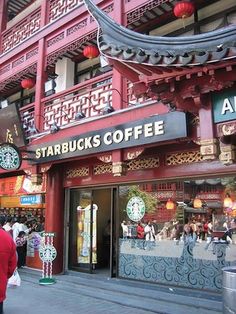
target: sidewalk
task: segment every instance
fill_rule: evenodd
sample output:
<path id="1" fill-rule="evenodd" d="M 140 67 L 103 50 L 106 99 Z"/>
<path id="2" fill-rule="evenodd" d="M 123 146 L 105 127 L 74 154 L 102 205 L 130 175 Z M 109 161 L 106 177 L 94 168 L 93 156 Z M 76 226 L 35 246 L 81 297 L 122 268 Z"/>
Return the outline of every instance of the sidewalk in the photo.
<path id="1" fill-rule="evenodd" d="M 28 298 L 30 309 L 29 314 L 32 313 L 32 303 L 35 304 L 33 311 L 34 314 L 52 314 L 57 311 L 61 314 L 78 313 L 82 313 L 81 306 L 88 313 L 98 314 L 99 313 L 116 313 L 143 314 L 147 313 L 174 314 L 213 314 L 222 313 L 222 298 L 220 294 L 202 291 L 170 287 L 114 278 L 109 278 L 102 276 L 93 275 L 74 272 L 64 275 L 59 275 L 55 276 L 57 283 L 50 286 L 40 286 L 38 282 L 41 276 L 40 272 L 28 269 L 21 269 L 20 273 L 22 280 L 22 288 L 8 289 L 8 299 L 5 305 L 5 314 L 14 314 L 11 310 L 17 298 L 24 301 L 26 307 Z M 38 307 L 38 298 L 43 302 Z M 24 309 L 22 313 L 27 314 L 28 312 Z"/>

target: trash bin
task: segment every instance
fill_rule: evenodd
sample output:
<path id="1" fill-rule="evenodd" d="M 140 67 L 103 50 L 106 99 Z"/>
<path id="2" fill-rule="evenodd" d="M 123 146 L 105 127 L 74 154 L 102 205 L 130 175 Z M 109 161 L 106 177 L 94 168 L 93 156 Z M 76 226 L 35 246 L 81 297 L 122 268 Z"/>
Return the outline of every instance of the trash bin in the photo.
<path id="1" fill-rule="evenodd" d="M 230 267 L 225 267 L 221 270 L 223 270 L 223 282 L 222 286 L 223 290 L 223 313 L 226 314 L 236 314 L 236 266 L 232 266 Z"/>

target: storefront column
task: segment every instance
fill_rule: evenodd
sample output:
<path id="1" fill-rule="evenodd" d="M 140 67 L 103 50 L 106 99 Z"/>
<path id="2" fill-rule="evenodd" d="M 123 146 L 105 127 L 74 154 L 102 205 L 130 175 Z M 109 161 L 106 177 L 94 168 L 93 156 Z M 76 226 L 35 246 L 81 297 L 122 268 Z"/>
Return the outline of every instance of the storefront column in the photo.
<path id="1" fill-rule="evenodd" d="M 113 71 L 112 88 L 114 89 L 112 93 L 112 105 L 115 110 L 119 110 L 124 108 L 127 107 L 127 80 L 117 71 L 115 67 L 113 67 Z M 116 14 L 115 17 L 116 22 L 122 25 L 124 24 L 124 13 L 123 15 L 124 10 L 124 6 L 122 1 L 114 1 L 114 11 L 120 14 Z"/>
<path id="2" fill-rule="evenodd" d="M 57 251 L 57 257 L 53 264 L 53 273 L 59 273 L 63 271 L 63 248 L 64 224 L 64 204 L 63 181 L 63 177 L 62 172 L 57 167 L 53 167 L 48 173 L 47 182 L 46 202 L 45 223 L 45 232 L 51 232 L 56 233 L 54 240 L 54 245 Z"/>
<path id="3" fill-rule="evenodd" d="M 205 98 L 205 107 L 201 108 L 200 108 L 199 112 L 200 126 L 200 145 L 201 145 L 200 149 L 201 155 L 202 155 L 204 160 L 214 160 L 218 158 L 219 152 L 218 143 L 217 139 L 214 138 L 214 125 L 212 116 L 211 101 L 210 97 L 209 96 Z"/>
<path id="4" fill-rule="evenodd" d="M 122 150 L 116 150 L 112 152 L 112 172 L 114 176 L 121 176 L 126 174 L 127 167 L 125 162 L 123 162 L 123 155 Z"/>

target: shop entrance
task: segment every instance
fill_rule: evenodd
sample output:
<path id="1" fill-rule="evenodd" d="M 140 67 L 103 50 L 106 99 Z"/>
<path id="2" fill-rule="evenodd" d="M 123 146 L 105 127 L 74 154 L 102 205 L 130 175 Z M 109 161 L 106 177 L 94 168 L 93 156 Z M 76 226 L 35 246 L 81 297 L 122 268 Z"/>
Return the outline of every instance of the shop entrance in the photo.
<path id="1" fill-rule="evenodd" d="M 69 192 L 69 224 L 68 229 L 69 241 L 68 268 L 74 270 L 82 271 L 92 273 L 103 273 L 111 277 L 115 276 L 115 271 L 114 236 L 115 232 L 114 227 L 115 200 L 116 188 L 103 189 L 71 189 Z"/>

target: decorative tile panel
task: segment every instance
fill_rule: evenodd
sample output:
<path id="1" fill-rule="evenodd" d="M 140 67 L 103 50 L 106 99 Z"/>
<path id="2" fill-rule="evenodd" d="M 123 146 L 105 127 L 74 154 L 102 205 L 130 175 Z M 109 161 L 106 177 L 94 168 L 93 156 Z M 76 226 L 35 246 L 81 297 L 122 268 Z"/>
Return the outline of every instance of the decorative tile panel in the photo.
<path id="1" fill-rule="evenodd" d="M 122 246 L 126 246 L 130 248 L 129 250 L 136 250 L 137 254 L 129 254 L 127 248 L 127 253 L 120 253 L 119 258 L 119 277 L 139 280 L 151 282 L 155 282 L 159 284 L 175 285 L 178 286 L 217 291 L 221 290 L 222 286 L 222 268 L 231 265 L 235 265 L 236 261 L 225 261 L 227 246 L 226 244 L 213 244 L 212 252 L 210 253 L 213 257 L 211 259 L 195 258 L 193 254 L 194 242 L 190 243 L 185 243 L 183 247 L 182 253 L 179 257 L 163 256 L 158 256 L 158 243 L 148 241 L 132 239 L 126 240 L 120 238 L 120 246 L 122 251 Z M 157 255 L 150 255 L 155 245 L 157 245 Z"/>
<path id="2" fill-rule="evenodd" d="M 7 64 L 7 65 L 1 68 L 0 71 L 0 75 L 4 75 L 2 74 L 9 72 L 11 68 L 11 64 Z"/>
<path id="3" fill-rule="evenodd" d="M 171 153 L 166 155 L 165 162 L 167 166 L 174 165 L 185 164 L 190 163 L 199 162 L 203 161 L 203 157 L 201 156 L 200 151 L 187 151 L 189 152 L 175 153 Z"/>
<path id="4" fill-rule="evenodd" d="M 47 41 L 47 47 L 53 46 L 55 44 L 63 39 L 64 39 L 64 32 L 62 32 L 59 34 Z"/>
<path id="5" fill-rule="evenodd" d="M 16 60 L 12 63 L 12 68 L 13 68 L 19 65 L 24 62 L 24 56 L 22 56 Z"/>
<path id="6" fill-rule="evenodd" d="M 89 174 L 89 167 L 79 167 L 81 168 L 71 169 L 66 172 L 66 178 L 68 179 L 72 178 L 81 177 L 88 176 Z"/>
<path id="7" fill-rule="evenodd" d="M 99 164 L 101 165 L 94 166 L 93 173 L 94 171 L 94 175 L 108 174 L 108 173 L 112 174 L 112 164 Z"/>
<path id="8" fill-rule="evenodd" d="M 26 55 L 25 59 L 27 60 L 34 56 L 38 54 L 38 47 L 36 47 L 36 48 L 26 53 Z"/>
<path id="9" fill-rule="evenodd" d="M 160 164 L 159 158 L 147 158 L 143 159 L 132 160 L 128 162 L 127 161 L 127 165 L 128 171 L 133 170 L 146 169 L 157 168 L 161 165 Z"/>
<path id="10" fill-rule="evenodd" d="M 66 32 L 67 36 L 69 36 L 74 33 L 87 26 L 87 18 L 72 26 L 73 27 L 68 28 Z"/>
<path id="11" fill-rule="evenodd" d="M 49 22 L 51 22 L 55 20 L 63 15 L 67 13 L 79 5 L 82 5 L 83 0 L 50 0 L 49 7 Z"/>

